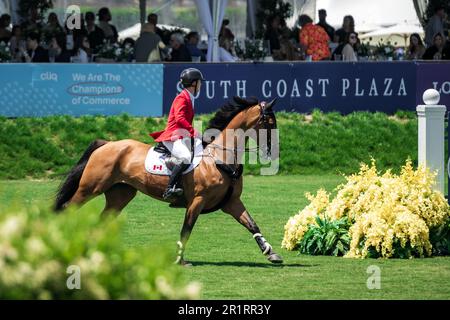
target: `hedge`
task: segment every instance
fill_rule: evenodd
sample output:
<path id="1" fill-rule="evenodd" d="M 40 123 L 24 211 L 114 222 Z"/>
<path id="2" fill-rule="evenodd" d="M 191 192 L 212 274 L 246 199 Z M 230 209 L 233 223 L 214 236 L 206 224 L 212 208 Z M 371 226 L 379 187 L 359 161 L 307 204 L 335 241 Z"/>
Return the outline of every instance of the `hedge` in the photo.
<path id="1" fill-rule="evenodd" d="M 370 162 L 370 158 L 376 158 L 379 169 L 400 168 L 406 158 L 412 158 L 413 164 L 417 164 L 417 120 L 414 113 L 400 112 L 393 117 L 382 113 L 357 112 L 344 116 L 337 113 L 324 113 L 315 110 L 311 115 L 279 112 L 277 118 L 280 135 L 280 163 L 279 174 L 324 174 L 351 173 L 357 171 L 361 162 Z M 0 117 L 0 179 L 47 178 L 56 178 L 61 174 L 67 172 L 76 162 L 92 140 L 97 139 L 117 140 L 129 138 L 148 143 L 154 143 L 147 133 L 163 129 L 166 122 L 166 118 L 154 118 L 134 117 L 124 114 L 119 116 L 85 116 L 77 118 L 66 116 L 56 116 L 41 118 L 25 118 L 9 119 Z M 246 165 L 245 174 L 259 174 L 259 165 Z M 205 127 L 211 115 L 198 116 L 203 122 Z"/>

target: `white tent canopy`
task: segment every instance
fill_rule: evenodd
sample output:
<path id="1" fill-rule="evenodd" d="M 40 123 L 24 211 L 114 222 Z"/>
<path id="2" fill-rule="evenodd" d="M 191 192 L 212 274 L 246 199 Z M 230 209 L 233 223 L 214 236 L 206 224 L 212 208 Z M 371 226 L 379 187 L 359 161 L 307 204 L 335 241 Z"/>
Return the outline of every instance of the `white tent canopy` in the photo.
<path id="1" fill-rule="evenodd" d="M 357 32 L 366 32 L 376 30 L 385 27 L 389 27 L 407 21 L 408 24 L 419 25 L 420 23 L 412 0 L 379 0 L 375 1 L 371 0 L 307 0 L 300 13 L 304 13 L 309 15 L 316 21 L 318 21 L 318 9 L 325 9 L 327 12 L 327 20 L 329 24 L 336 28 L 341 28 L 343 17 L 347 15 L 352 15 L 355 20 L 355 28 Z"/>
<path id="2" fill-rule="evenodd" d="M 119 32 L 119 39 L 120 41 L 125 39 L 126 38 L 131 38 L 135 40 L 140 36 L 141 32 L 141 23 L 136 23 L 136 24 L 130 27 Z M 160 24 L 158 24 L 158 27 L 169 30 L 180 29 L 182 29 L 184 33 L 189 33 L 190 29 L 186 28 L 182 28 L 168 25 Z"/>
<path id="3" fill-rule="evenodd" d="M 423 38 L 424 32 L 423 28 L 419 25 L 415 25 L 404 22 L 387 28 L 382 28 L 365 34 L 360 36 L 361 40 L 372 39 L 371 43 L 376 43 L 382 40 L 383 38 L 384 42 L 390 41 L 392 44 L 396 43 L 400 46 L 404 46 L 408 45 L 409 36 L 414 33 L 418 33 Z"/>

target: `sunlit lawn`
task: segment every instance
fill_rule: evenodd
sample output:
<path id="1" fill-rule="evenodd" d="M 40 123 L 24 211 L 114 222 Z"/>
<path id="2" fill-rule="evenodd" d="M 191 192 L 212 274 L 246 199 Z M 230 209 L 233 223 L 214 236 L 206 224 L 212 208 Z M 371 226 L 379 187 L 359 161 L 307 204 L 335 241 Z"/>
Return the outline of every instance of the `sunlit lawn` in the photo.
<path id="1" fill-rule="evenodd" d="M 195 280 L 203 284 L 203 298 L 208 299 L 450 299 L 450 257 L 404 260 L 358 260 L 329 257 L 298 256 L 296 252 L 288 252 L 280 248 L 284 226 L 288 218 L 306 205 L 305 192 L 314 192 L 321 186 L 330 191 L 343 180 L 338 176 L 298 176 L 245 177 L 245 187 L 243 197 L 248 209 L 259 225 L 264 235 L 285 259 L 284 266 L 272 266 L 262 255 L 250 234 L 229 216 L 221 212 L 201 216 L 195 227 L 186 252 L 186 258 L 195 264 L 192 268 L 184 268 L 183 272 L 188 280 Z M 158 243 L 174 250 L 184 216 L 184 209 L 171 209 L 165 204 L 144 196 L 140 194 L 124 211 L 128 221 L 124 237 L 127 245 L 134 246 Z M 45 204 L 50 202 L 58 181 L 0 181 L 0 200 L 5 205 L 20 202 Z M 368 290 L 366 283 L 368 278 L 367 267 L 375 265 L 381 268 L 381 290 Z M 104 201 L 100 198 L 94 201 Z"/>

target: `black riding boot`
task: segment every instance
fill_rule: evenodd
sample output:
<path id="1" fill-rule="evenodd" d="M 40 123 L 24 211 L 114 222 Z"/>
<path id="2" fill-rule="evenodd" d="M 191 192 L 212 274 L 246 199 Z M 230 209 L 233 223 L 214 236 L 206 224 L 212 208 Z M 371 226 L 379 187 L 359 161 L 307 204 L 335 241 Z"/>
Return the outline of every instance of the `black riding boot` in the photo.
<path id="1" fill-rule="evenodd" d="M 166 190 L 163 195 L 163 199 L 167 200 L 168 199 L 181 196 L 183 193 L 183 189 L 175 187 L 180 177 L 184 171 L 188 168 L 190 164 L 180 163 L 182 164 L 175 165 L 172 170 L 167 189 Z"/>

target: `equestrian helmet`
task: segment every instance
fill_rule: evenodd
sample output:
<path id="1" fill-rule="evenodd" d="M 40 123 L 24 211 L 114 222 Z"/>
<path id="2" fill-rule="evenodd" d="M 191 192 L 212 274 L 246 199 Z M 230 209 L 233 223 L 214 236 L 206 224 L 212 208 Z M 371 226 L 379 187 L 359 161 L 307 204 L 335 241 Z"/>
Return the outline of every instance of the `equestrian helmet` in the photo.
<path id="1" fill-rule="evenodd" d="M 193 83 L 194 82 L 200 80 L 200 81 L 204 81 L 205 80 L 200 70 L 199 70 L 195 68 L 189 68 L 182 71 L 180 76 L 180 80 L 184 88 L 190 87 Z"/>

